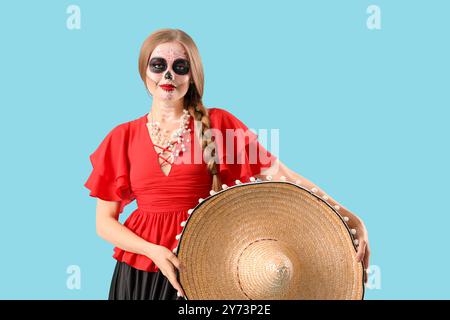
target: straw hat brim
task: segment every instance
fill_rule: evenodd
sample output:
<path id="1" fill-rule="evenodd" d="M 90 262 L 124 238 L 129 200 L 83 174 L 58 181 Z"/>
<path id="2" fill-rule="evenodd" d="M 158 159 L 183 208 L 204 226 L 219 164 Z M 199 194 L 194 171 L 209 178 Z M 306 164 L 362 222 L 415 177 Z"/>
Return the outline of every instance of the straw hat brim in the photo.
<path id="1" fill-rule="evenodd" d="M 186 295 L 185 299 L 200 300 L 256 300 L 339 299 L 363 299 L 364 293 L 363 275 L 364 269 L 362 263 L 356 262 L 356 248 L 353 236 L 343 217 L 323 198 L 299 185 L 285 181 L 265 181 L 250 183 L 240 183 L 200 200 L 199 204 L 190 211 L 190 215 L 179 238 L 177 256 L 187 269 L 180 272 L 180 282 Z"/>

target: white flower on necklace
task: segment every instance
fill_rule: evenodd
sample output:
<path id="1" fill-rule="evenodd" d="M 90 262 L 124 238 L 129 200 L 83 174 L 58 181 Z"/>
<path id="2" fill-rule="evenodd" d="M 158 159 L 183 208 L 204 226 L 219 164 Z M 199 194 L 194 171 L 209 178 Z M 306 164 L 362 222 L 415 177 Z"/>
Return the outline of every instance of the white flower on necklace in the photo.
<path id="1" fill-rule="evenodd" d="M 171 138 L 168 137 L 169 130 L 166 129 L 162 130 L 158 121 L 154 121 L 152 112 L 151 115 L 151 121 L 147 125 L 150 129 L 150 133 L 155 146 L 162 150 L 158 152 L 161 156 L 165 152 L 170 152 L 170 157 L 172 160 L 172 164 L 174 159 L 180 155 L 180 151 L 185 152 L 186 147 L 183 141 L 190 142 L 190 139 L 184 137 L 190 135 L 191 130 L 189 128 L 188 130 L 190 117 L 188 110 L 183 109 L 183 114 L 180 119 L 179 128 L 172 133 Z M 165 150 L 162 149 L 165 147 Z"/>

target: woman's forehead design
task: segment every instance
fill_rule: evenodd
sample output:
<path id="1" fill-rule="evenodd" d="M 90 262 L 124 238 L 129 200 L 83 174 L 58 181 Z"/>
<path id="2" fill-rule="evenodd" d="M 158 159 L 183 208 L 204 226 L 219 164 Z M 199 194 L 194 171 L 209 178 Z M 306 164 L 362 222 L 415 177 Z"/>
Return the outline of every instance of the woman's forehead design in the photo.
<path id="1" fill-rule="evenodd" d="M 166 48 L 162 47 L 163 48 L 159 47 L 154 50 L 152 57 L 154 56 L 158 56 L 163 57 L 169 60 L 174 60 L 178 58 L 181 58 L 188 59 L 184 50 L 175 49 L 170 47 Z"/>

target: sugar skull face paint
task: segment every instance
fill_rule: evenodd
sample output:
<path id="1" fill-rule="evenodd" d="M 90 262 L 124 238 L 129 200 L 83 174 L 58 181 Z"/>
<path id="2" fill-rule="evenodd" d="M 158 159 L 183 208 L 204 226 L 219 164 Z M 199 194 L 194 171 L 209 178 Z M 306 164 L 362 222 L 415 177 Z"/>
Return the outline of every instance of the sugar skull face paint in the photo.
<path id="1" fill-rule="evenodd" d="M 189 88 L 189 84 L 191 76 L 190 69 L 190 64 L 184 48 L 180 43 L 175 41 L 158 45 L 153 51 L 149 59 L 147 70 L 147 87 L 154 98 L 165 100 L 176 100 L 181 98 L 185 95 Z"/>
<path id="2" fill-rule="evenodd" d="M 167 70 L 167 62 L 164 58 L 160 57 L 155 57 L 150 60 L 149 65 L 150 71 L 156 73 L 161 73 Z M 173 62 L 172 69 L 176 74 L 181 75 L 185 75 L 189 73 L 189 61 L 185 59 L 177 59 Z"/>

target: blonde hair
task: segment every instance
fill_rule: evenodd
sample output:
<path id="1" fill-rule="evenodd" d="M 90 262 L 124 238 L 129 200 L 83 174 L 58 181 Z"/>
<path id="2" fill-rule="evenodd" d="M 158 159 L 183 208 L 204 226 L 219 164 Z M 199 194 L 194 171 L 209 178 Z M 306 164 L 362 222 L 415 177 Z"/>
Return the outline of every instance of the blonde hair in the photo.
<path id="1" fill-rule="evenodd" d="M 214 146 L 214 150 L 207 164 L 208 169 L 212 175 L 212 190 L 217 191 L 221 190 L 221 183 L 219 175 L 218 165 L 215 160 L 216 145 L 211 139 L 210 135 L 205 135 L 204 132 L 210 128 L 210 120 L 207 108 L 203 105 L 202 100 L 204 85 L 204 75 L 202 62 L 196 45 L 191 37 L 183 31 L 178 29 L 159 29 L 148 36 L 143 43 L 140 51 L 139 60 L 139 73 L 146 87 L 146 82 L 148 62 L 152 52 L 160 44 L 175 41 L 179 42 L 185 48 L 188 58 L 193 82 L 191 82 L 188 90 L 184 98 L 184 109 L 188 110 L 189 112 L 196 121 L 201 121 L 202 126 L 201 137 L 202 154 L 206 146 Z"/>

